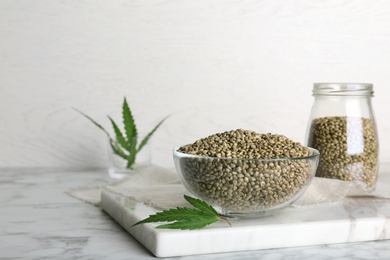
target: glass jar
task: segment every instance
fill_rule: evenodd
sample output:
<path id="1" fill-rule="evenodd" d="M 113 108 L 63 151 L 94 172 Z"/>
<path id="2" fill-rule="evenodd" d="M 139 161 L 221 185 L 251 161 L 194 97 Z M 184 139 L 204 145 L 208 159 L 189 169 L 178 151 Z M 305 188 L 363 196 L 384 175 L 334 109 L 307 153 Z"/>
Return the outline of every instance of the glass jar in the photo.
<path id="1" fill-rule="evenodd" d="M 314 83 L 313 94 L 315 100 L 311 112 L 306 137 L 307 146 L 317 149 L 320 153 L 320 162 L 315 176 L 320 177 L 338 179 L 346 181 L 356 181 L 364 183 L 370 191 L 375 189 L 379 166 L 378 159 L 378 140 L 375 120 L 371 104 L 371 99 L 373 96 L 373 84 L 349 83 Z"/>

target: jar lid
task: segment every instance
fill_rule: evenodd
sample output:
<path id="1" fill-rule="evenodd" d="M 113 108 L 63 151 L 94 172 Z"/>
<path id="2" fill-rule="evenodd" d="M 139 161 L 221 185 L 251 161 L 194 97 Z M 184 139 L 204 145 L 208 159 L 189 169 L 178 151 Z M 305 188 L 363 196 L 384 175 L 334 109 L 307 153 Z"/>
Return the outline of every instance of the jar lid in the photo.
<path id="1" fill-rule="evenodd" d="M 373 90 L 373 84 L 369 83 L 314 83 L 313 91 L 313 95 L 318 95 L 341 96 L 373 96 L 374 91 Z"/>

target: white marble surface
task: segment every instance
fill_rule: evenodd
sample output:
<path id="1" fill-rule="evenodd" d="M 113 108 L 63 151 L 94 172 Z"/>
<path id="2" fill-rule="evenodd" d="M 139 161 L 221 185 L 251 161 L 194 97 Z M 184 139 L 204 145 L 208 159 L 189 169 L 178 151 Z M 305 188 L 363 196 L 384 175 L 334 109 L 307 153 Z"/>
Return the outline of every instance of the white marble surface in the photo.
<path id="1" fill-rule="evenodd" d="M 7 258 L 20 257 L 24 259 L 137 259 L 154 259 L 155 257 L 106 214 L 101 209 L 68 196 L 64 191 L 74 187 L 101 183 L 107 179 L 107 174 L 105 170 L 75 170 L 53 169 L 15 169 L 0 169 L 0 258 Z M 282 249 L 272 249 L 204 255 L 201 259 L 364 259 L 390 259 L 390 240 L 378 241 L 288 248 Z M 188 256 L 171 259 L 199 259 L 199 256 Z M 355 207 L 354 214 L 360 215 L 359 207 Z M 374 208 L 372 214 L 376 215 Z"/>
<path id="2" fill-rule="evenodd" d="M 390 239 L 390 204 L 388 200 L 379 198 L 346 198 L 342 202 L 329 206 L 302 208 L 296 208 L 290 207 L 271 216 L 247 219 L 229 219 L 233 226 L 229 227 L 225 222 L 219 222 L 208 226 L 202 229 L 189 231 L 156 229 L 157 223 L 151 223 L 133 227 L 133 224 L 153 214 L 158 210 L 135 201 L 125 196 L 108 191 L 103 191 L 101 207 L 136 239 L 156 256 L 161 257 L 167 257 L 229 252 L 234 252 L 254 250 L 340 243 L 369 241 Z"/>

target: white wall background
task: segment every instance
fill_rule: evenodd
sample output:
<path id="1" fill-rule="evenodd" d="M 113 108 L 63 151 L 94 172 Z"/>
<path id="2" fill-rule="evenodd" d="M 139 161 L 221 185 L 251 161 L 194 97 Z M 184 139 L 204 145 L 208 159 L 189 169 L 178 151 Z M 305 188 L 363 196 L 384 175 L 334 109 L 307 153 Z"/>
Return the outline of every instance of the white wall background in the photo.
<path id="1" fill-rule="evenodd" d="M 390 1 L 341 1 L 221 0 L 86 0 L 82 1 L 46 0 L 37 1 L 23 0 L 0 0 L 0 167 L 105 167 L 107 162 L 105 136 L 93 125 L 74 111 L 72 107 L 79 108 L 109 128 L 108 114 L 119 120 L 123 96 L 127 96 L 140 130 L 147 131 L 168 114 L 173 114 L 154 137 L 153 144 L 153 159 L 155 163 L 172 167 L 171 150 L 176 145 L 190 142 L 213 133 L 238 128 L 252 129 L 261 132 L 281 133 L 299 142 L 304 140 L 308 117 L 313 100 L 311 92 L 313 82 L 372 82 L 377 93 L 373 101 L 379 131 L 382 161 L 390 161 L 390 147 L 388 134 L 390 130 Z"/>

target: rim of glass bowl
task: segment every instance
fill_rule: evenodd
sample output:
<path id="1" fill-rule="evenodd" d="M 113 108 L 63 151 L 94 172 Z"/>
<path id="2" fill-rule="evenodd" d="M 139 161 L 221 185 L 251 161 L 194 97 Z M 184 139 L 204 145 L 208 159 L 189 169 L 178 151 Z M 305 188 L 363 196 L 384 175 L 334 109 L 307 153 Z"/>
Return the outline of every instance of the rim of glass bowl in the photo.
<path id="1" fill-rule="evenodd" d="M 278 158 L 271 158 L 267 159 L 261 158 L 235 158 L 219 157 L 215 157 L 199 155 L 189 154 L 177 151 L 182 147 L 185 146 L 185 145 L 182 146 L 178 146 L 174 147 L 173 152 L 174 155 L 178 157 L 186 157 L 204 159 L 210 159 L 231 160 L 250 160 L 269 161 L 269 162 L 276 161 L 299 160 L 306 159 L 314 159 L 314 158 L 319 156 L 321 154 L 318 150 L 311 147 L 305 147 L 307 148 L 313 152 L 313 154 L 309 156 L 301 157 L 294 157 L 288 158 L 290 157 Z"/>

